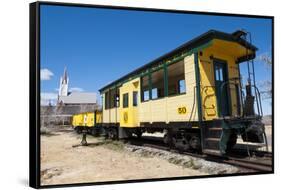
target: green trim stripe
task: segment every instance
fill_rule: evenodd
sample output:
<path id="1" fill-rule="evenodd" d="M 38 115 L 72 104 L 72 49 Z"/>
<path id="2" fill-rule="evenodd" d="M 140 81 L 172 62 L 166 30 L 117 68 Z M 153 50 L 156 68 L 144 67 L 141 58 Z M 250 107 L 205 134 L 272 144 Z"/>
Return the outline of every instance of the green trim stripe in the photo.
<path id="1" fill-rule="evenodd" d="M 197 99 L 198 113 L 198 117 L 200 123 L 202 120 L 202 104 L 201 100 L 200 83 L 200 72 L 198 58 L 198 53 L 195 53 L 194 56 L 195 69 L 196 83 L 196 95 Z"/>
<path id="2" fill-rule="evenodd" d="M 168 74 L 167 65 L 168 64 L 164 63 L 164 95 L 165 97 L 168 96 Z"/>
<path id="3" fill-rule="evenodd" d="M 148 74 L 149 78 L 149 90 L 150 88 L 149 93 L 149 98 L 151 101 L 152 97 L 152 89 L 151 91 L 152 87 L 152 82 L 151 71 L 149 68 L 149 76 Z"/>

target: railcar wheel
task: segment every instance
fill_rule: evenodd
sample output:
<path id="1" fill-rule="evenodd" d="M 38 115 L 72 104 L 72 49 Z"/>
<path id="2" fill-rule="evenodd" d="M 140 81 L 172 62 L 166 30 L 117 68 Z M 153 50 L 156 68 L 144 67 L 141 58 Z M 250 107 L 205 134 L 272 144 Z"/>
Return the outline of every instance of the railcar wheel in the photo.
<path id="1" fill-rule="evenodd" d="M 171 148 L 174 146 L 173 141 L 173 139 L 171 131 L 167 130 L 164 130 L 164 133 L 163 142 L 169 146 Z"/>
<path id="2" fill-rule="evenodd" d="M 142 132 L 141 131 L 137 131 L 136 134 L 138 139 L 140 139 L 142 136 Z"/>
<path id="3" fill-rule="evenodd" d="M 109 138 L 109 129 L 108 128 L 104 128 L 103 131 L 104 138 L 107 139 Z"/>
<path id="4" fill-rule="evenodd" d="M 92 134 L 90 135 L 96 136 L 97 134 L 96 130 L 93 128 L 92 128 L 90 132 Z"/>
<path id="5" fill-rule="evenodd" d="M 109 129 L 108 134 L 109 138 L 115 140 L 117 139 L 117 130 L 113 128 L 111 129 Z"/>
<path id="6" fill-rule="evenodd" d="M 81 128 L 80 127 L 76 127 L 75 130 L 77 133 L 77 134 L 81 134 L 82 132 Z"/>
<path id="7" fill-rule="evenodd" d="M 194 136 L 191 137 L 189 141 L 189 143 L 192 149 L 197 150 L 200 148 L 200 141 L 199 137 L 198 137 L 194 135 Z"/>
<path id="8" fill-rule="evenodd" d="M 133 135 L 132 131 L 128 130 L 126 130 L 126 138 L 132 138 L 133 136 Z"/>
<path id="9" fill-rule="evenodd" d="M 180 138 L 177 138 L 173 137 L 172 140 L 173 144 L 175 147 L 176 148 L 183 151 L 188 151 L 190 148 L 189 144 L 188 139 L 184 137 Z"/>
<path id="10" fill-rule="evenodd" d="M 165 134 L 163 138 L 163 141 L 165 144 L 169 144 L 171 141 L 171 139 L 169 135 L 167 134 Z"/>

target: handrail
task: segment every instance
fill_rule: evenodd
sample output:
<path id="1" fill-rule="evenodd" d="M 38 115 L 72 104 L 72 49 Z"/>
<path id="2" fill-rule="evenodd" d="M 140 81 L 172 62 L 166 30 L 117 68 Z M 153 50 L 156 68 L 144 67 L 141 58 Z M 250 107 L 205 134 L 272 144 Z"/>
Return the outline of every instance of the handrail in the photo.
<path id="1" fill-rule="evenodd" d="M 254 85 L 251 85 L 255 90 L 256 91 L 255 96 L 256 103 L 258 114 L 258 116 L 261 116 L 262 118 L 263 114 L 262 107 L 261 103 L 260 92 L 258 88 Z M 229 81 L 225 81 L 225 82 L 221 84 L 220 88 L 220 92 L 221 94 L 223 93 L 223 89 L 227 84 L 236 85 L 236 83 Z M 243 96 L 244 96 L 243 90 L 244 89 L 239 86 L 237 87 L 240 88 L 242 93 L 240 99 L 243 113 L 242 116 L 244 116 L 244 112 L 243 108 L 244 108 L 243 102 L 244 100 Z M 221 107 L 223 104 L 222 102 L 222 104 Z"/>
<path id="2" fill-rule="evenodd" d="M 253 86 L 258 94 L 258 98 L 256 99 L 257 103 L 257 106 L 259 103 L 259 106 L 260 108 L 259 107 L 261 114 L 259 114 L 259 116 L 263 116 L 263 112 L 261 102 L 261 98 L 259 89 L 255 86 L 257 85 L 251 85 L 252 88 Z"/>
<path id="3" fill-rule="evenodd" d="M 236 88 L 235 84 L 236 85 L 238 84 L 229 80 L 224 82 L 223 82 L 220 87 L 220 91 L 221 95 L 223 94 L 223 90 L 224 88 L 227 84 L 230 85 L 234 85 Z M 240 110 L 240 115 L 243 116 L 244 116 L 244 113 L 243 106 L 244 108 L 243 102 L 244 104 L 243 100 L 242 93 L 240 97 L 239 97 L 241 105 L 240 108 L 241 112 Z M 240 88 L 240 92 L 242 92 L 242 90 L 239 84 L 238 88 Z M 222 102 L 220 106 L 221 106 L 221 110 L 222 108 L 222 106 L 224 102 Z M 223 117 L 224 118 L 225 118 L 224 114 Z M 222 101 L 224 101 L 223 98 Z M 238 109 L 238 107 L 236 108 Z M 236 111 L 238 112 L 238 110 Z M 242 112 L 243 114 L 241 114 Z M 231 94 L 230 95 L 231 97 Z"/>

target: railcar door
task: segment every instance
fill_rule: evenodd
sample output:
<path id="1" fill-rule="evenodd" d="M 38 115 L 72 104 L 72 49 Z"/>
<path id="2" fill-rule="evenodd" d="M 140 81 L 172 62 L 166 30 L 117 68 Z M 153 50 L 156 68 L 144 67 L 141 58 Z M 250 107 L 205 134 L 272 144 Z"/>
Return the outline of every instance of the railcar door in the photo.
<path id="1" fill-rule="evenodd" d="M 214 60 L 214 72 L 215 86 L 217 101 L 217 108 L 218 116 L 229 116 L 230 114 L 229 99 L 230 101 L 228 85 L 224 83 L 228 81 L 227 64 L 225 61 L 218 60 Z"/>
<path id="2" fill-rule="evenodd" d="M 137 78 L 136 80 L 130 81 L 127 83 L 123 84 L 120 88 L 120 127 L 130 127 L 130 128 L 139 126 L 138 112 L 139 100 L 139 81 Z"/>

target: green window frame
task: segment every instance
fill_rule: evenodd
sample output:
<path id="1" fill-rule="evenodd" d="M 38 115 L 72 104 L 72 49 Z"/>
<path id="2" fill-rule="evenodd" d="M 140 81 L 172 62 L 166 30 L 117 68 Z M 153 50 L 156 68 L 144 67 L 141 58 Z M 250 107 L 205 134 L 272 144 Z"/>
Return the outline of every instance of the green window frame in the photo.
<path id="1" fill-rule="evenodd" d="M 179 95 L 186 93 L 186 85 L 185 76 L 184 61 L 182 60 L 177 62 L 176 62 L 167 66 L 167 73 L 166 77 L 167 77 L 168 96 L 172 96 Z"/>
<path id="2" fill-rule="evenodd" d="M 165 87 L 166 89 L 165 82 L 165 73 L 164 68 L 160 68 L 162 69 L 157 69 L 157 70 L 152 72 L 151 75 L 151 84 L 150 88 L 151 94 L 151 99 L 153 100 L 165 97 Z"/>
<path id="3" fill-rule="evenodd" d="M 104 93 L 104 103 L 105 105 L 104 104 L 105 110 L 109 109 L 109 91 L 108 91 Z"/>
<path id="4" fill-rule="evenodd" d="M 185 68 L 184 67 L 184 59 L 181 59 L 176 62 L 170 63 L 164 63 L 162 66 L 155 69 L 150 68 L 148 73 L 142 76 L 141 77 L 141 102 L 144 102 L 152 100 L 156 100 L 165 97 L 180 95 L 185 94 L 186 92 Z M 158 82 L 155 82 L 155 78 L 158 78 Z M 161 72 L 161 74 L 158 73 Z"/>
<path id="5" fill-rule="evenodd" d="M 151 99 L 150 96 L 150 90 L 151 86 L 150 88 L 151 84 L 150 79 L 151 78 L 150 74 L 147 74 L 141 77 L 141 100 L 142 102 L 149 101 Z"/>
<path id="6" fill-rule="evenodd" d="M 128 108 L 129 102 L 129 95 L 130 94 L 126 93 L 124 94 L 123 95 L 123 108 Z"/>
<path id="7" fill-rule="evenodd" d="M 138 104 L 138 92 L 137 91 L 133 91 L 133 106 L 137 106 Z"/>

